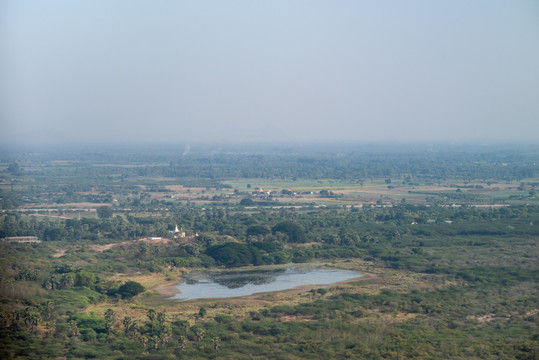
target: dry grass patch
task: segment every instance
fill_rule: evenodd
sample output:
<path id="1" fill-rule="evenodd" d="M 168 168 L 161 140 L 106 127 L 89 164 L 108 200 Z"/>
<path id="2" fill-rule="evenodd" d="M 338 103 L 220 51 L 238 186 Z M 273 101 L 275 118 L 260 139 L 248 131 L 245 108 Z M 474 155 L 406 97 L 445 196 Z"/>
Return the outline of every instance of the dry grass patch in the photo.
<path id="1" fill-rule="evenodd" d="M 66 255 L 67 251 L 67 249 L 58 249 L 52 256 L 52 257 L 57 258 L 61 257 L 65 255 Z"/>
<path id="2" fill-rule="evenodd" d="M 137 282 L 143 285 L 147 289 L 151 289 L 157 285 L 167 283 L 168 281 L 165 274 L 131 274 L 117 273 L 117 274 L 107 277 L 107 280 L 122 282 L 133 281 Z"/>
<path id="3" fill-rule="evenodd" d="M 395 323 L 404 322 L 415 318 L 420 315 L 416 313 L 405 313 L 401 312 L 393 313 L 382 313 L 377 310 L 371 310 L 363 317 L 353 320 L 357 323 L 368 322 L 374 322 L 386 324 L 391 324 Z"/>

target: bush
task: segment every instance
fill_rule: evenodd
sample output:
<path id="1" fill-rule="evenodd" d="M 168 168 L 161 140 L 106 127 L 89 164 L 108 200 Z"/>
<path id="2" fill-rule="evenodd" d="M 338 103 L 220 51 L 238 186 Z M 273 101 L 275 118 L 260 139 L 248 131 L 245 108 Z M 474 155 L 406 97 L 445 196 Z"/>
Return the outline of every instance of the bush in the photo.
<path id="1" fill-rule="evenodd" d="M 222 324 L 228 324 L 232 322 L 232 318 L 230 315 L 226 314 L 219 314 L 215 316 L 215 321 Z"/>
<path id="2" fill-rule="evenodd" d="M 89 342 L 87 341 L 93 341 L 97 339 L 97 334 L 95 330 L 91 329 L 84 329 L 80 331 L 83 341 Z"/>
<path id="3" fill-rule="evenodd" d="M 119 287 L 118 292 L 122 297 L 123 298 L 130 298 L 135 296 L 142 292 L 146 291 L 145 290 L 144 285 L 143 287 L 140 283 L 133 281 L 129 281 Z"/>
<path id="4" fill-rule="evenodd" d="M 324 295 L 328 293 L 328 290 L 325 288 L 320 288 L 316 290 L 320 295 Z"/>

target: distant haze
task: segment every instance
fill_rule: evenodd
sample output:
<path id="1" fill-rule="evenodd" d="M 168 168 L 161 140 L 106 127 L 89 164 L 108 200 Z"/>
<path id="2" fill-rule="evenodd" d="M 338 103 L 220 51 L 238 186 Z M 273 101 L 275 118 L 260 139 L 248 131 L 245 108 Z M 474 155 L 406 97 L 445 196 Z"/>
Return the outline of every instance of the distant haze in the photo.
<path id="1" fill-rule="evenodd" d="M 293 141 L 298 142 L 448 141 L 452 142 L 539 141 L 539 2 L 534 0 L 422 1 L 339 0 L 205 1 L 100 1 L 3 1 L 0 5 L 0 140 L 4 142 L 213 142 Z"/>

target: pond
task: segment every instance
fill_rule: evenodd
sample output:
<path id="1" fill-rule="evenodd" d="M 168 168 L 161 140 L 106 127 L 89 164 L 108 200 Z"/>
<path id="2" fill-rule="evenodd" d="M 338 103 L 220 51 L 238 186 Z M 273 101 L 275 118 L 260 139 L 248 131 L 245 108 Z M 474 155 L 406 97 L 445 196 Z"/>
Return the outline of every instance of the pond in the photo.
<path id="1" fill-rule="evenodd" d="M 299 266 L 278 267 L 258 269 L 224 270 L 225 271 L 206 272 L 200 271 L 191 273 L 183 277 L 184 282 L 176 286 L 180 293 L 171 298 L 182 300 L 189 300 L 205 298 L 224 298 L 244 296 L 260 293 L 286 290 L 305 285 L 327 285 L 363 276 L 362 274 L 354 271 L 316 266 Z"/>

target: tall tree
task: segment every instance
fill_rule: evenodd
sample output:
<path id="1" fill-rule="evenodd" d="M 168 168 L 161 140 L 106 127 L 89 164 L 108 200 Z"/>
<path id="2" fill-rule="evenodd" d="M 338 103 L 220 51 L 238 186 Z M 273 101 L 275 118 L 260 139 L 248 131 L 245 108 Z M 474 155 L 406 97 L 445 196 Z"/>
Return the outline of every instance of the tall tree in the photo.
<path id="1" fill-rule="evenodd" d="M 69 322 L 69 326 L 71 335 L 75 337 L 80 335 L 80 333 L 78 329 L 78 325 L 76 321 L 74 320 L 70 320 Z"/>
<path id="2" fill-rule="evenodd" d="M 107 335 L 110 335 L 112 329 L 113 329 L 115 321 L 115 311 L 109 308 L 105 312 L 105 326 L 107 333 Z"/>
<path id="3" fill-rule="evenodd" d="M 126 336 L 129 336 L 129 331 L 131 328 L 133 322 L 131 317 L 127 316 L 125 316 L 122 322 Z"/>
<path id="4" fill-rule="evenodd" d="M 219 337 L 213 337 L 212 339 L 212 343 L 214 347 L 214 350 L 217 352 L 220 345 L 220 343 L 221 341 Z"/>
<path id="5" fill-rule="evenodd" d="M 149 309 L 147 313 L 147 317 L 148 317 L 151 323 L 151 333 L 153 336 L 154 328 L 154 322 L 156 318 L 157 315 L 155 310 L 153 309 Z"/>
<path id="6" fill-rule="evenodd" d="M 185 347 L 187 343 L 187 339 L 186 336 L 182 335 L 180 337 L 179 335 L 178 342 L 180 351 L 184 351 Z"/>
<path id="7" fill-rule="evenodd" d="M 164 322 L 165 324 L 166 318 L 166 314 L 163 312 L 159 312 L 157 315 L 157 320 L 160 325 L 163 326 Z"/>
<path id="8" fill-rule="evenodd" d="M 35 307 L 26 307 L 23 313 L 24 320 L 25 324 L 30 331 L 35 333 L 36 331 L 37 333 L 37 329 L 40 319 L 41 321 L 41 317 L 37 308 Z"/>

